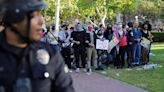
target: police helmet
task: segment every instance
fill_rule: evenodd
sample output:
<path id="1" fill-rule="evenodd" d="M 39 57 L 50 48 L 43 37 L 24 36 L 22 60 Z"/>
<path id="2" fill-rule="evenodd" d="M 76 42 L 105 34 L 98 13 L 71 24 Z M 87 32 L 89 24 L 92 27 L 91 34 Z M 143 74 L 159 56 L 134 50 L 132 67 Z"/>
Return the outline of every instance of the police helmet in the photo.
<path id="1" fill-rule="evenodd" d="M 11 30 L 20 36 L 24 41 L 29 43 L 30 42 L 32 41 L 30 40 L 29 35 L 30 21 L 32 17 L 31 13 L 35 10 L 38 10 L 43 8 L 47 6 L 47 4 L 41 0 L 4 0 L 4 2 L 3 2 L 5 6 L 5 11 L 3 15 L 2 21 L 5 27 L 7 26 L 11 28 Z M 25 34 L 24 34 L 20 32 L 14 27 L 10 24 L 17 22 L 21 22 L 25 17 L 26 15 L 27 17 L 27 23 L 26 30 Z"/>
<path id="2" fill-rule="evenodd" d="M 4 0 L 0 0 L 0 23 L 2 20 L 3 14 L 5 10 L 5 5 Z"/>
<path id="3" fill-rule="evenodd" d="M 6 5 L 6 10 L 3 17 L 3 21 L 5 24 L 5 22 L 9 23 L 14 22 L 18 22 L 22 20 L 27 14 L 28 13 L 35 10 L 44 8 L 46 5 L 46 3 L 41 0 L 4 0 Z"/>

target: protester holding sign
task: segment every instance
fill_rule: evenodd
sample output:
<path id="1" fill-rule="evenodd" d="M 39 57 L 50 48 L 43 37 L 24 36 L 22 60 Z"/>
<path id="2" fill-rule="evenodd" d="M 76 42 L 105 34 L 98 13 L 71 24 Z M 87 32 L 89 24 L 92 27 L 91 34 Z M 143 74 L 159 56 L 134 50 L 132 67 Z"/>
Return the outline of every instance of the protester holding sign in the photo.
<path id="1" fill-rule="evenodd" d="M 149 52 L 148 54 L 149 51 L 151 42 L 153 37 L 148 29 L 148 24 L 144 24 L 143 27 L 142 32 L 141 30 L 142 34 L 142 38 L 143 36 L 141 43 L 142 43 L 141 46 L 142 44 L 141 52 L 141 56 L 142 64 L 146 64 L 150 61 L 148 61 L 149 56 L 148 58 Z"/>
<path id="2" fill-rule="evenodd" d="M 97 49 L 97 53 L 98 57 L 97 56 L 98 63 L 97 61 L 98 65 L 98 69 L 100 70 L 104 69 L 102 67 L 102 62 L 106 62 L 107 54 L 106 56 L 107 52 L 106 54 L 107 50 Z M 102 30 L 98 30 L 98 31 L 96 35 L 97 35 L 97 40 L 104 41 L 105 39 L 103 35 L 103 34 Z M 96 48 L 97 48 L 97 47 L 96 46 Z"/>

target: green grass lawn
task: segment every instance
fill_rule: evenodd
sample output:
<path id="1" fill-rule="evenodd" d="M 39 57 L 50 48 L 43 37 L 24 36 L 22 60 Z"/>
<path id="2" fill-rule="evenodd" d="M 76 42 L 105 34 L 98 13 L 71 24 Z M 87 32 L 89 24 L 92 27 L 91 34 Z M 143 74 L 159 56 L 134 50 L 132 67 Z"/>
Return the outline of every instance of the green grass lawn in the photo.
<path id="1" fill-rule="evenodd" d="M 143 66 L 138 67 L 130 69 L 116 69 L 112 68 L 105 71 L 107 72 L 103 72 L 99 71 L 103 74 L 110 77 L 123 81 L 136 86 L 142 88 L 151 92 L 164 92 L 164 43 L 153 43 L 151 50 L 151 53 L 155 54 L 155 56 L 151 56 L 150 59 L 151 63 L 155 63 L 157 62 L 161 67 L 155 69 L 151 69 L 145 70 L 144 71 Z"/>

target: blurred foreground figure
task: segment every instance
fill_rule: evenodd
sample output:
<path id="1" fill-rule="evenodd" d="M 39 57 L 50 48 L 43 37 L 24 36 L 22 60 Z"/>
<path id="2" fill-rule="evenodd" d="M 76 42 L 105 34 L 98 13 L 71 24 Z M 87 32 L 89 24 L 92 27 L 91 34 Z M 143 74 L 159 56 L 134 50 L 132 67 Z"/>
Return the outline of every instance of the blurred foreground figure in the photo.
<path id="1" fill-rule="evenodd" d="M 0 92 L 74 92 L 74 90 L 72 84 L 72 80 L 68 72 L 68 68 L 65 65 L 63 60 L 58 50 L 54 51 L 54 48 L 50 45 L 39 41 L 41 37 L 40 32 L 42 32 L 42 26 L 43 22 L 41 13 L 41 9 L 45 7 L 46 5 L 43 1 L 39 0 L 4 0 L 4 2 L 0 1 L 0 14 L 1 18 L 3 15 L 2 21 L 4 25 L 5 28 L 2 33 L 3 34 L 0 40 Z"/>

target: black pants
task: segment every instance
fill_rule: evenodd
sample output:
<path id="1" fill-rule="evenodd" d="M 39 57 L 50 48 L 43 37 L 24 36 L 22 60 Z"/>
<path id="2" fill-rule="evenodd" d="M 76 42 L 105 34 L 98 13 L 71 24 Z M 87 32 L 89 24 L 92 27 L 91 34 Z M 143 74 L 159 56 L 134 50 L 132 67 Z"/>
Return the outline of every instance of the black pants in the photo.
<path id="1" fill-rule="evenodd" d="M 67 64 L 68 68 L 71 68 L 71 61 L 72 63 L 71 54 L 71 48 L 67 47 L 69 48 L 62 48 L 61 53 L 64 59 L 66 64 Z"/>
<path id="2" fill-rule="evenodd" d="M 110 54 L 111 54 L 113 59 L 112 60 L 114 66 L 116 67 L 117 65 L 117 61 L 119 60 L 118 57 L 118 53 L 116 47 L 115 47 L 111 50 Z"/>
<path id="3" fill-rule="evenodd" d="M 118 67 L 123 68 L 125 64 L 125 56 L 126 50 L 126 46 L 120 46 L 119 50 L 119 54 Z"/>
<path id="4" fill-rule="evenodd" d="M 127 59 L 128 67 L 132 67 L 132 64 L 134 60 L 133 59 L 133 45 L 128 45 L 127 48 L 127 57 L 128 55 Z"/>
<path id="5" fill-rule="evenodd" d="M 82 66 L 84 68 L 85 68 L 86 62 L 86 58 L 85 60 L 86 56 L 85 47 L 81 46 L 76 47 L 74 48 L 74 52 L 75 58 L 76 68 L 80 68 L 80 61 L 79 60 L 81 56 Z"/>

